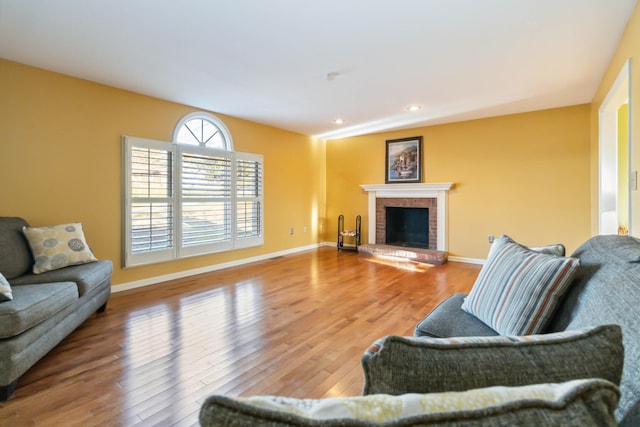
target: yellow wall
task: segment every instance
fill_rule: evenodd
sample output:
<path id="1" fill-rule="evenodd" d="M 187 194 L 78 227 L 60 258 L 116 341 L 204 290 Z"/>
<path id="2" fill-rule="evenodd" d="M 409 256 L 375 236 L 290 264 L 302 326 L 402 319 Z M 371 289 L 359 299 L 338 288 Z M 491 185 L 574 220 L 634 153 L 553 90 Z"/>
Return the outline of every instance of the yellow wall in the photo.
<path id="1" fill-rule="evenodd" d="M 569 253 L 589 237 L 589 176 L 590 136 L 589 131 L 590 105 L 577 106 L 392 132 L 327 141 L 327 232 L 323 238 L 332 242 L 337 232 L 337 218 L 340 213 L 345 215 L 347 228 L 351 228 L 356 214 L 363 215 L 363 242 L 367 241 L 367 195 L 358 185 L 384 183 L 385 140 L 423 135 L 424 164 L 423 182 L 455 182 L 455 188 L 449 193 L 449 251 L 452 256 L 472 258 L 485 258 L 489 247 L 486 236 L 507 234 L 526 245 L 538 245 L 559 242 L 565 244 Z"/>
<path id="2" fill-rule="evenodd" d="M 0 216 L 22 216 L 33 226 L 44 226 L 81 220 L 88 241 L 97 257 L 112 260 L 114 264 L 113 284 L 118 284 L 305 246 L 317 243 L 318 222 L 324 217 L 324 159 L 324 143 L 310 137 L 215 113 L 229 128 L 237 151 L 256 153 L 264 156 L 265 180 L 265 246 L 124 270 L 120 268 L 121 260 L 121 135 L 169 141 L 176 123 L 193 108 L 26 66 L 0 59 Z M 294 227 L 294 236 L 289 235 L 289 227 Z"/>
<path id="3" fill-rule="evenodd" d="M 631 71 L 630 78 L 632 90 L 630 102 L 631 114 L 631 127 L 632 131 L 630 141 L 632 148 L 632 170 L 640 170 L 640 3 L 638 3 L 633 11 L 621 40 L 597 91 L 592 101 L 591 118 L 591 234 L 598 234 L 598 203 L 599 155 L 598 114 L 601 106 L 626 61 L 631 57 Z M 632 191 L 632 224 L 640 224 L 640 195 L 638 191 Z M 639 235 L 637 228 L 634 235 Z"/>
<path id="4" fill-rule="evenodd" d="M 452 256 L 467 258 L 485 258 L 488 249 L 487 236 L 505 233 L 527 245 L 563 242 L 570 252 L 590 235 L 590 179 L 590 104 L 321 142 L 307 136 L 215 113 L 230 129 L 236 150 L 263 154 L 265 161 L 265 246 L 121 270 L 121 135 L 126 135 L 170 141 L 176 122 L 193 108 L 2 60 L 0 62 L 0 157 L 4 166 L 0 170 L 0 215 L 22 216 L 35 226 L 82 220 L 90 244 L 98 257 L 114 260 L 114 284 L 119 284 L 300 247 L 323 241 L 335 242 L 338 214 L 345 214 L 347 228 L 352 228 L 357 214 L 363 215 L 363 242 L 367 242 L 367 195 L 358 185 L 384 183 L 385 140 L 422 135 L 424 139 L 424 182 L 455 182 L 449 197 L 449 250 Z M 294 227 L 295 235 L 289 235 L 289 227 Z"/>

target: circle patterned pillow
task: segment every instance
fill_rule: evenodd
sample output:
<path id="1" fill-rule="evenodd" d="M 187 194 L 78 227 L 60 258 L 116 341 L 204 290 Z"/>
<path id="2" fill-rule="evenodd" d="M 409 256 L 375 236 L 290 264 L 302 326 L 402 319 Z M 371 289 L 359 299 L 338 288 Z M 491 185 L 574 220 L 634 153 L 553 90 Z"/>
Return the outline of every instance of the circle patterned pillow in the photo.
<path id="1" fill-rule="evenodd" d="M 87 244 L 83 232 L 81 223 L 77 222 L 73 223 L 41 228 L 23 227 L 23 231 L 27 239 L 35 261 L 33 269 L 33 274 L 38 274 L 72 265 L 82 264 L 97 261 Z"/>

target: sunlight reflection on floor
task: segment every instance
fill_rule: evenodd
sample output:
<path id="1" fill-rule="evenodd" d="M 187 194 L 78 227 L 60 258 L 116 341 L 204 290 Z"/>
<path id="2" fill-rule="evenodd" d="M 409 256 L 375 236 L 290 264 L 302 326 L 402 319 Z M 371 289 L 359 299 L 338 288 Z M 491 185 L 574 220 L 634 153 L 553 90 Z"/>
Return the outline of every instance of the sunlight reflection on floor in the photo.
<path id="1" fill-rule="evenodd" d="M 435 266 L 430 264 L 415 262 L 403 257 L 399 257 L 383 255 L 377 255 L 365 258 L 366 261 L 386 265 L 391 266 L 402 269 L 407 271 L 418 272 L 425 271 Z"/>

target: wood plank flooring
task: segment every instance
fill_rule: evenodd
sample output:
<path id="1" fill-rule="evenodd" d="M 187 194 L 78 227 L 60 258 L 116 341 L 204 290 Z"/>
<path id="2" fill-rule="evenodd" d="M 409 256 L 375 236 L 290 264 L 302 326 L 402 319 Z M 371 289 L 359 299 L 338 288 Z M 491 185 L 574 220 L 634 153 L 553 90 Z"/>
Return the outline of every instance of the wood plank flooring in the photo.
<path id="1" fill-rule="evenodd" d="M 477 265 L 449 262 L 439 267 L 380 259 L 328 248 L 311 251 L 114 294 L 105 313 L 92 317 L 22 376 L 12 400 L 0 404 L 0 426 L 196 426 L 198 411 L 203 400 L 210 394 L 246 395 L 265 394 L 315 398 L 359 395 L 364 387 L 359 357 L 373 341 L 384 335 L 411 335 L 415 324 L 436 305 L 453 292 L 468 292 L 480 269 Z"/>

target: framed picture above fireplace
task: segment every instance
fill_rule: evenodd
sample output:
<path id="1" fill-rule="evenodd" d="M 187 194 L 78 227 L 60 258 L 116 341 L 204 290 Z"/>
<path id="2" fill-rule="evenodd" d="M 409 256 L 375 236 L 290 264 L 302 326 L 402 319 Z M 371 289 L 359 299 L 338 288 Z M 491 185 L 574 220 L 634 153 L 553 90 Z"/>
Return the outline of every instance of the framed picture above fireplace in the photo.
<path id="1" fill-rule="evenodd" d="M 385 183 L 422 183 L 422 146 L 423 136 L 414 137 L 390 140 L 386 140 L 386 152 L 385 165 L 386 169 L 385 176 Z"/>

